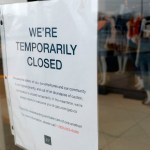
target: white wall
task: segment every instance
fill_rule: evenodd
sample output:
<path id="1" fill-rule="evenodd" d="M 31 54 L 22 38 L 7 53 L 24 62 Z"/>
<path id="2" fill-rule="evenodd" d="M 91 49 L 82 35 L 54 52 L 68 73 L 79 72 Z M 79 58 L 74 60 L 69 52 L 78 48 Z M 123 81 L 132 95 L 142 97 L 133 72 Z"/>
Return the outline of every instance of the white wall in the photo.
<path id="1" fill-rule="evenodd" d="M 4 4 L 15 3 L 20 2 L 18 3 L 22 2 L 26 2 L 28 0 L 0 0 L 0 4 Z"/>

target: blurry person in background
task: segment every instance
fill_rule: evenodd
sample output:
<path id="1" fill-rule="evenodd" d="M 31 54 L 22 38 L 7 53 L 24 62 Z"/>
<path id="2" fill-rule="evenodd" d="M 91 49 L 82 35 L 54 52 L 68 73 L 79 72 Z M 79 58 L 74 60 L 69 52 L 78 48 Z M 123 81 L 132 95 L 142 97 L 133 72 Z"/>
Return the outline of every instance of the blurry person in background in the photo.
<path id="1" fill-rule="evenodd" d="M 131 16 L 130 20 L 127 23 L 127 47 L 126 51 L 129 52 L 129 59 L 131 60 L 134 67 L 135 73 L 135 88 L 139 90 L 143 88 L 143 81 L 141 77 L 141 74 L 140 67 L 135 65 L 136 64 L 138 47 L 140 40 L 141 27 L 141 23 L 142 19 L 140 15 L 137 14 L 136 16 Z"/>
<path id="2" fill-rule="evenodd" d="M 131 9 L 128 6 L 128 0 L 122 0 L 122 4 L 120 6 L 119 14 L 116 19 L 116 25 L 117 33 L 116 44 L 118 45 L 115 51 L 116 51 L 117 58 L 118 62 L 118 72 L 116 73 L 124 73 L 125 71 L 128 58 L 126 48 L 127 39 L 126 38 L 127 27 L 126 24 L 129 19 L 129 17 L 132 13 Z"/>
<path id="3" fill-rule="evenodd" d="M 143 101 L 143 104 L 150 104 L 150 37 L 148 36 L 147 35 L 148 32 L 150 32 L 150 28 L 148 28 L 150 24 L 150 21 L 145 18 L 142 19 L 141 28 L 141 35 L 138 45 L 138 47 L 136 61 L 136 65 L 140 67 L 142 79 L 143 79 L 144 87 L 145 90 L 147 95 L 147 99 Z"/>
<path id="4" fill-rule="evenodd" d="M 110 34 L 110 23 L 107 18 L 109 17 L 106 17 L 100 16 L 98 22 L 98 54 L 99 60 L 98 58 L 99 62 L 98 61 L 99 68 L 98 66 L 100 75 L 99 78 L 99 83 L 100 85 L 104 85 L 106 84 L 107 68 L 106 58 L 107 56 L 107 40 Z"/>

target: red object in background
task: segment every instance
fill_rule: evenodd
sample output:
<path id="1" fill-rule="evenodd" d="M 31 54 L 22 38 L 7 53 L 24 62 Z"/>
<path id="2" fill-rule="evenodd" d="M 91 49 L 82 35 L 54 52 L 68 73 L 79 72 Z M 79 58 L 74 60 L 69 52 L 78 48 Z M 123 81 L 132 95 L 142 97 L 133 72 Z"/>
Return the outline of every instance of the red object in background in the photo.
<path id="1" fill-rule="evenodd" d="M 98 21 L 98 32 L 100 30 L 106 25 L 107 21 L 105 20 L 100 20 L 102 21 Z"/>
<path id="2" fill-rule="evenodd" d="M 137 17 L 135 21 L 134 22 L 134 36 L 141 34 L 140 33 L 141 19 L 141 17 Z"/>
<path id="3" fill-rule="evenodd" d="M 129 38 L 132 38 L 134 35 L 134 18 L 131 18 L 129 21 L 129 25 L 128 34 Z"/>

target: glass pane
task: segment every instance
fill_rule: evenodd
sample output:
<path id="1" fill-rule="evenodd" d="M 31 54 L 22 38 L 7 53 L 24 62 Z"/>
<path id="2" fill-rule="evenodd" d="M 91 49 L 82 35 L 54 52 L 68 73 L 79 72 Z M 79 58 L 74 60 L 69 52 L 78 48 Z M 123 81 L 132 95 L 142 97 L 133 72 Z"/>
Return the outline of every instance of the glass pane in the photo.
<path id="1" fill-rule="evenodd" d="M 106 150 L 104 149 L 113 150 L 122 150 L 126 149 L 131 150 L 143 149 L 148 150 L 150 145 L 149 130 L 150 117 L 149 116 L 150 111 L 148 106 L 150 103 L 150 60 L 150 49 L 149 51 L 150 43 L 150 0 L 99 0 L 99 18 L 98 43 L 99 71 L 99 102 L 100 136 L 100 148 Z"/>

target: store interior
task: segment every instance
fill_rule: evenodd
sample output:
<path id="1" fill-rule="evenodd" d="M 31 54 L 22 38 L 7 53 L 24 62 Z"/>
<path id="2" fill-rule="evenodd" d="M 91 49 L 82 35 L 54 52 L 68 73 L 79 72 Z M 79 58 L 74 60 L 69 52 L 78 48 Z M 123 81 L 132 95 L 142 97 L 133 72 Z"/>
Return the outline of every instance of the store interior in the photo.
<path id="1" fill-rule="evenodd" d="M 150 55 L 149 57 L 150 37 L 150 0 L 113 0 L 113 4 L 110 0 L 100 0 L 98 26 L 98 69 L 99 101 L 99 136 L 100 150 L 149 150 L 150 144 L 150 134 L 149 130 L 150 118 L 150 109 L 149 88 L 150 84 L 149 61 Z"/>
<path id="2" fill-rule="evenodd" d="M 98 65 L 99 77 L 99 93 L 104 94 L 110 93 L 112 92 L 122 94 L 126 97 L 135 99 L 144 100 L 149 94 L 149 90 L 148 83 L 146 86 L 146 82 L 150 82 L 147 76 L 150 76 L 148 66 L 149 68 L 148 61 L 143 61 L 143 59 L 148 58 L 149 45 L 150 37 L 150 19 L 149 12 L 150 2 L 146 1 L 146 2 L 140 0 L 136 1 L 132 0 L 124 0 L 120 1 L 114 0 L 117 2 L 112 3 L 107 0 L 102 1 L 103 5 L 102 7 L 103 11 L 99 11 L 98 30 L 98 57 L 99 61 Z"/>

